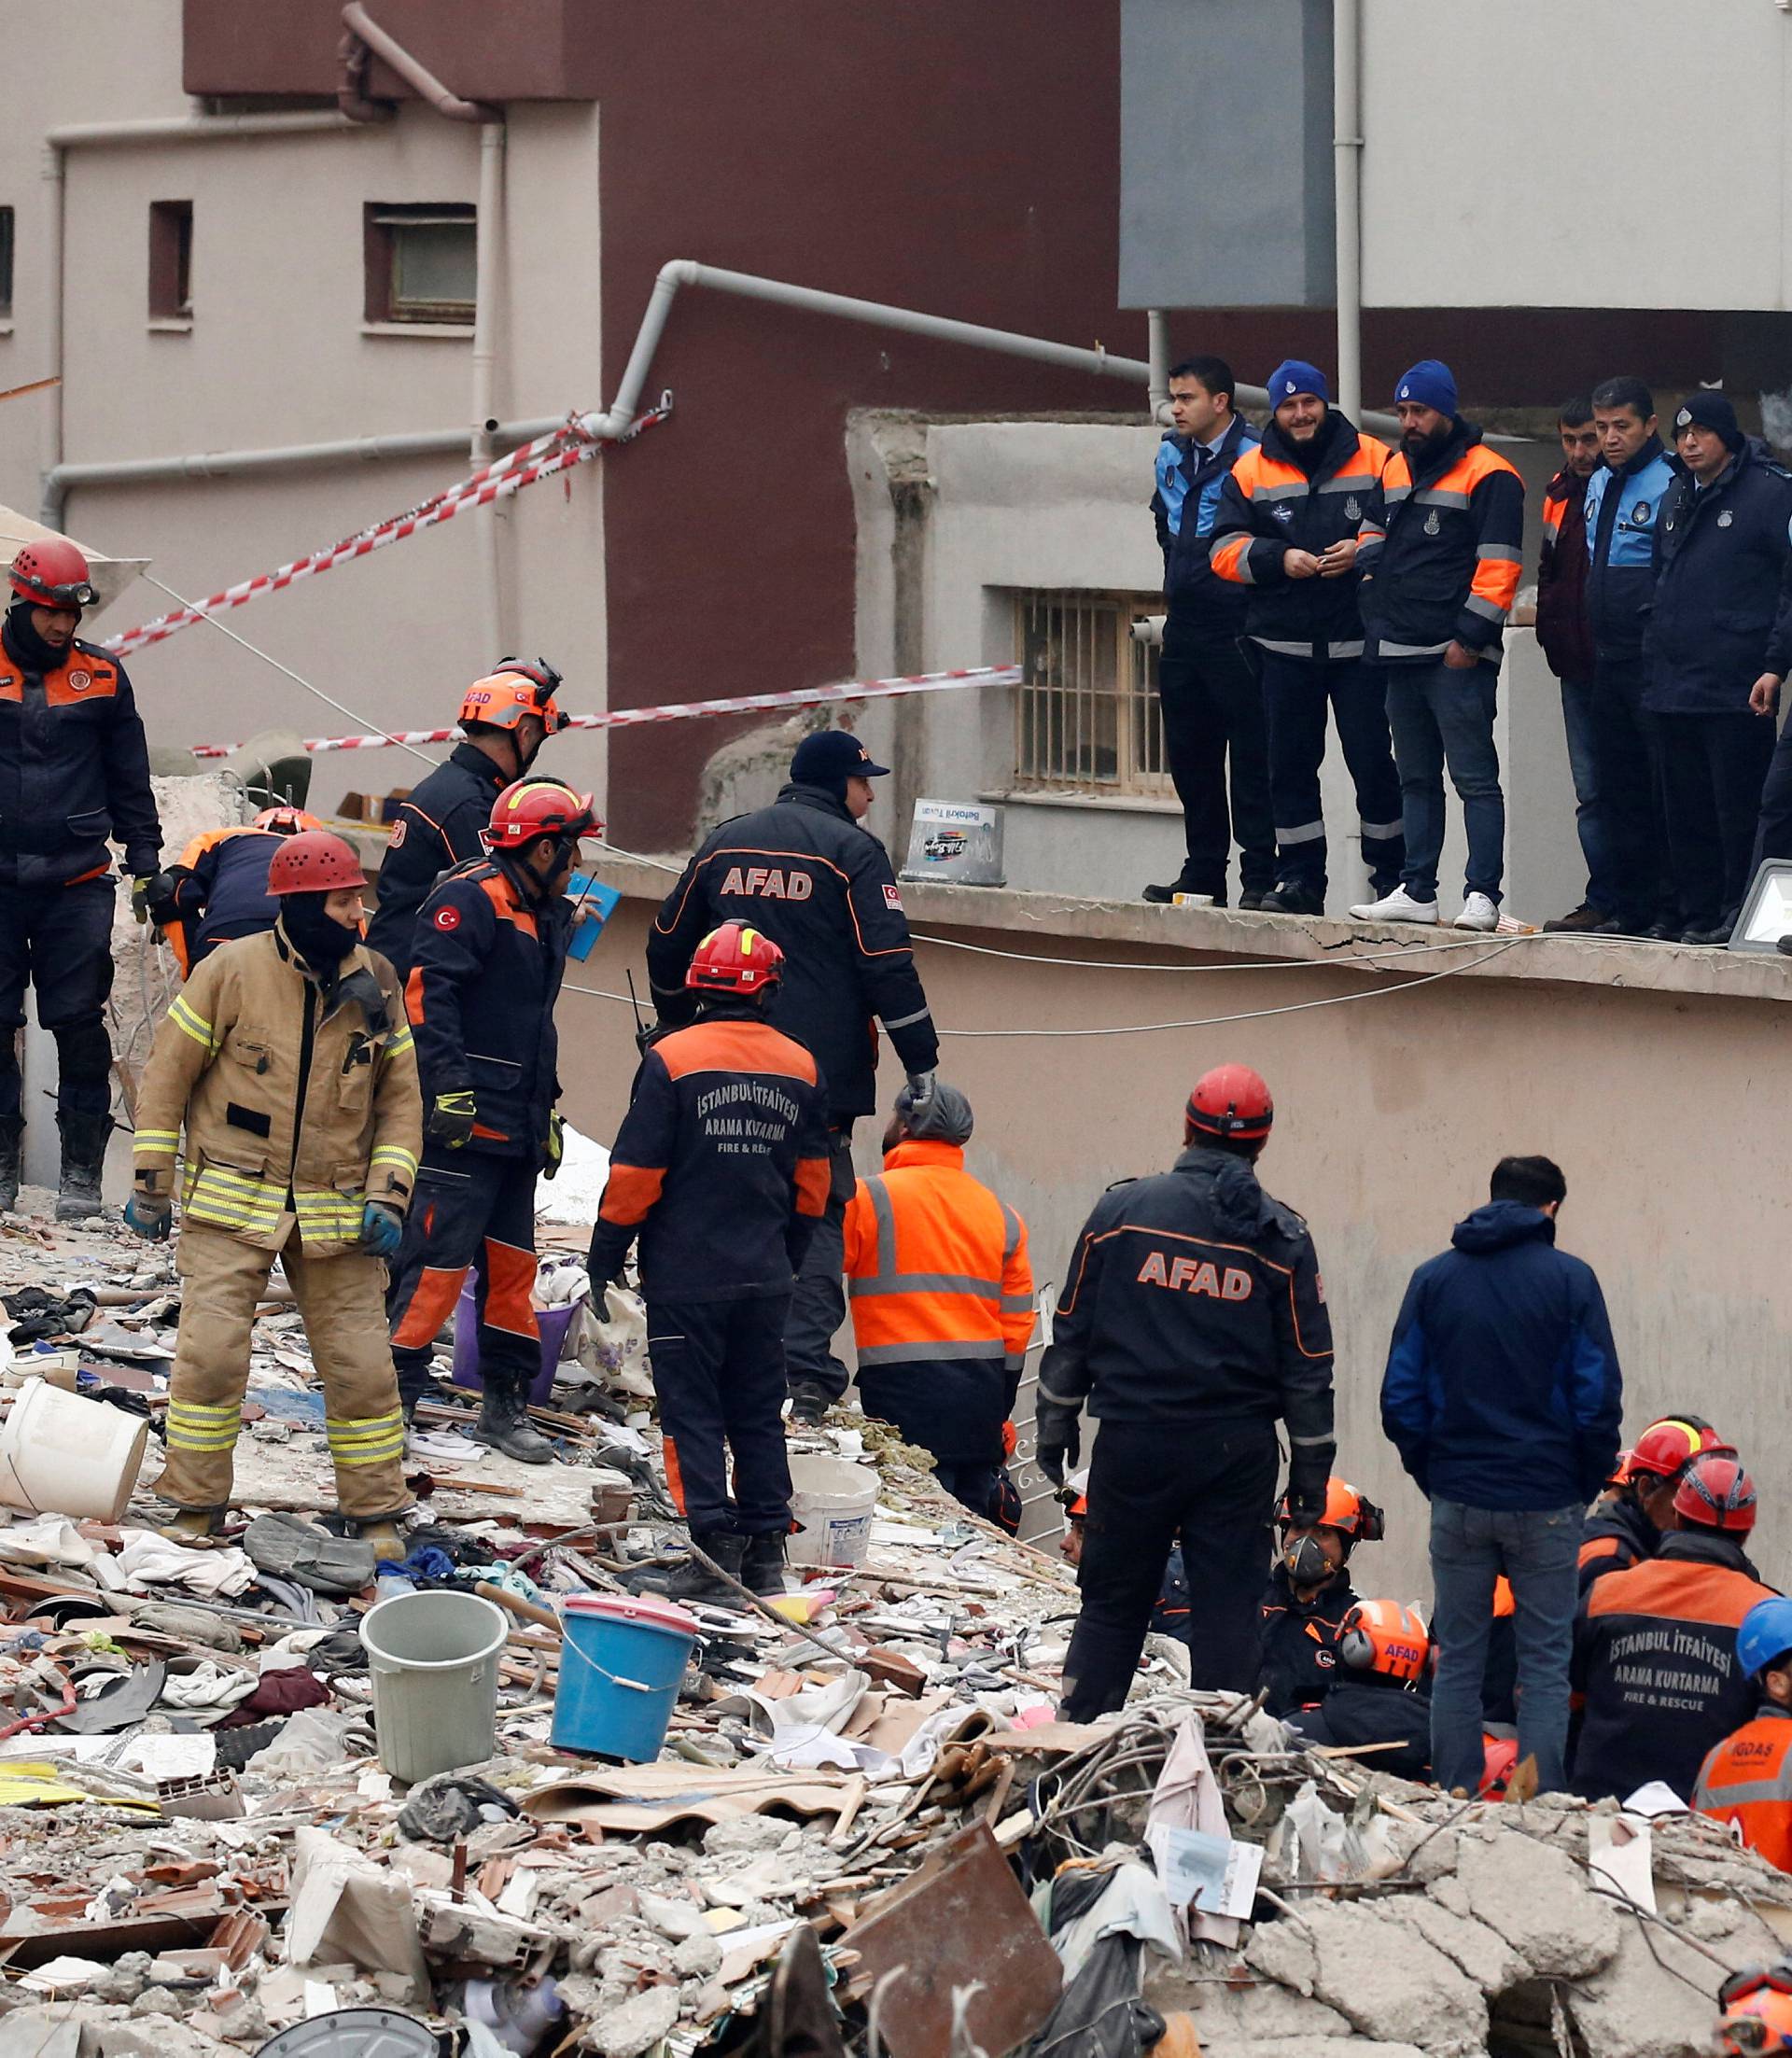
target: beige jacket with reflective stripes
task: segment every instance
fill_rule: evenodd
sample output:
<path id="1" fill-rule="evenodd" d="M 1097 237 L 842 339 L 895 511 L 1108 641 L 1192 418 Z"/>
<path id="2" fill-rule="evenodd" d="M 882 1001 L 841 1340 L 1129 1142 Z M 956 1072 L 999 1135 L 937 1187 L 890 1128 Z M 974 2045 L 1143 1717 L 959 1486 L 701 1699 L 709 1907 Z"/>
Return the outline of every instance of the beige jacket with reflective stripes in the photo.
<path id="1" fill-rule="evenodd" d="M 413 1040 L 397 975 L 386 959 L 362 946 L 353 954 L 328 1010 L 278 930 L 223 944 L 196 969 L 160 1026 L 139 1086 L 133 1154 L 137 1186 L 155 1193 L 171 1191 L 182 1126 L 187 1130 L 181 1194 L 186 1218 L 229 1231 L 248 1244 L 274 1251 L 284 1246 L 296 1221 L 306 1254 L 325 1258 L 357 1248 L 365 1200 L 378 1199 L 401 1212 L 408 1207 L 421 1147 L 422 1106 Z M 301 1065 L 309 1026 L 309 1052 L 301 1100 Z"/>

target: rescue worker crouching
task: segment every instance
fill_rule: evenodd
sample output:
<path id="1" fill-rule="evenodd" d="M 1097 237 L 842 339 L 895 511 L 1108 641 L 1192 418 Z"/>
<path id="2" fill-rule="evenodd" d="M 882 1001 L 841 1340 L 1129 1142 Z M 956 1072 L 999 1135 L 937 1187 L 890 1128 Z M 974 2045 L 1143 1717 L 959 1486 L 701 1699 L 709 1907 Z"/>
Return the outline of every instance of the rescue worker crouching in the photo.
<path id="1" fill-rule="evenodd" d="M 1004 1457 L 1004 1426 L 1011 1417 L 1033 1326 L 1033 1290 L 1025 1224 L 1017 1212 L 964 1170 L 964 1148 L 973 1131 L 973 1109 L 959 1091 L 941 1082 L 920 1107 L 909 1086 L 899 1092 L 884 1139 L 884 1171 L 858 1182 L 844 1222 L 844 1261 L 858 1357 L 857 1383 L 865 1412 L 895 1424 L 905 1441 L 933 1453 L 939 1483 L 976 1514 L 994 1520 Z"/>
<path id="2" fill-rule="evenodd" d="M 1064 1666 L 1066 1720 L 1087 1720 L 1125 1703 L 1171 1541 L 1180 1535 L 1189 1592 L 1193 1686 L 1250 1691 L 1261 1663 L 1257 1612 L 1280 1464 L 1277 1421 L 1286 1423 L 1292 1450 L 1287 1501 L 1295 1527 L 1309 1528 L 1323 1514 L 1334 1449 L 1331 1331 L 1312 1241 L 1301 1218 L 1263 1192 L 1253 1169 L 1274 1122 L 1269 1088 L 1248 1066 L 1225 1064 L 1198 1080 L 1185 1110 L 1184 1150 L 1171 1172 L 1112 1187 L 1098 1202 L 1078 1240 L 1038 1381 L 1037 1462 L 1057 1485 L 1079 1451 L 1078 1414 L 1085 1399 L 1100 1424 L 1090 1468 L 1086 1533 L 1078 1576 L 1084 1601 Z"/>
<path id="3" fill-rule="evenodd" d="M 1770 1967 L 1749 1966 L 1731 1975 L 1719 1989 L 1718 2005 L 1722 2012 L 1713 2049 L 1724 2058 L 1758 2058 L 1765 2052 L 1792 2050 L 1792 1961 L 1789 1957 Z"/>
<path id="4" fill-rule="evenodd" d="M 1632 1448 L 1622 1452 L 1607 1491 L 1585 1519 L 1578 1561 L 1579 1593 L 1583 1605 L 1592 1583 L 1608 1573 L 1622 1571 L 1657 1555 L 1663 1533 L 1673 1527 L 1673 1499 L 1692 1458 L 1710 1451 L 1734 1452 L 1704 1419 L 1688 1411 L 1656 1419 L 1645 1429 Z"/>
<path id="5" fill-rule="evenodd" d="M 570 725 L 555 696 L 563 677 L 543 659 L 504 658 L 493 673 L 473 682 L 463 696 L 457 718 L 464 740 L 400 804 L 378 879 L 378 905 L 369 931 L 369 945 L 388 958 L 402 979 L 410 976 L 418 914 L 443 872 L 483 856 L 483 835 L 500 792 L 526 777 L 546 738 Z"/>
<path id="6" fill-rule="evenodd" d="M 490 811 L 485 856 L 453 868 L 422 903 L 406 991 L 427 1109 L 418 1193 L 386 1305 L 407 1425 L 428 1382 L 433 1343 L 473 1267 L 482 1404 L 472 1437 L 522 1463 L 551 1463 L 554 1448 L 528 1421 L 529 1393 L 541 1366 L 539 1332 L 532 1298 L 537 1275 L 534 1197 L 538 1172 L 556 1173 L 561 1153 L 554 1009 L 565 968 L 571 917 L 564 896 L 582 838 L 601 830 L 591 797 L 556 781 L 533 778 L 506 787 Z"/>
<path id="7" fill-rule="evenodd" d="M 179 1510 L 173 1533 L 208 1534 L 230 1499 L 254 1315 L 276 1254 L 292 1288 L 326 1395 L 326 1430 L 342 1509 L 380 1549 L 402 1556 L 394 1521 L 406 1506 L 399 1394 L 381 1313 L 385 1260 L 397 1250 L 419 1161 L 421 1108 L 412 1035 L 395 973 L 359 941 L 363 874 L 352 847 L 327 832 L 292 836 L 277 851 L 269 882 L 282 907 L 274 930 L 224 945 L 199 967 L 159 1028 L 139 1087 L 133 1189 L 125 1224 L 157 1240 L 169 1236 L 176 1155 L 185 1127 L 182 1229 L 176 1253 L 184 1300 L 166 1420 L 167 1461 L 158 1491 Z"/>
<path id="8" fill-rule="evenodd" d="M 174 949 L 184 980 L 220 943 L 272 929 L 279 914 L 279 901 L 268 889 L 268 874 L 282 839 L 304 831 L 321 831 L 322 821 L 294 805 L 277 805 L 259 811 L 250 824 L 203 832 L 185 847 L 178 861 L 149 881 L 145 897 L 148 916 Z"/>
<path id="9" fill-rule="evenodd" d="M 1337 1673 L 1337 1634 L 1346 1617 L 1362 1599 L 1352 1583 L 1348 1563 L 1356 1543 L 1380 1541 L 1386 1535 L 1383 1513 L 1346 1481 L 1333 1477 L 1326 1481 L 1323 1510 L 1312 1526 L 1296 1532 L 1285 1500 L 1277 1517 L 1284 1540 L 1259 1610 L 1263 1652 L 1259 1685 L 1266 1689 L 1266 1711 L 1276 1717 L 1320 1703 Z"/>
<path id="10" fill-rule="evenodd" d="M 1736 1635 L 1736 1663 L 1759 1696 L 1756 1716 L 1713 1749 L 1704 1760 L 1691 1802 L 1696 1811 L 1733 1826 L 1745 1843 L 1783 1871 L 1792 1871 L 1792 1600 L 1777 1596 L 1757 1602 L 1743 1617 Z"/>
<path id="11" fill-rule="evenodd" d="M 1297 1710 L 1287 1717 L 1289 1728 L 1313 1746 L 1387 1746 L 1364 1755 L 1365 1767 L 1418 1781 L 1430 1777 L 1430 1700 L 1423 1688 L 1431 1644 L 1425 1626 L 1415 1611 L 1389 1598 L 1356 1602 L 1340 1622 L 1337 1647 L 1340 1666 L 1320 1706 Z"/>
<path id="12" fill-rule="evenodd" d="M 645 1050 L 627 1113 L 618 1131 L 588 1259 L 593 1280 L 618 1279 L 638 1234 L 651 1367 L 660 1407 L 667 1477 L 694 1544 L 723 1571 L 757 1592 L 781 1592 L 792 1491 L 781 1415 L 786 1393 L 784 1330 L 795 1278 L 829 1199 L 828 1089 L 812 1055 L 767 1022 L 786 966 L 783 954 L 769 938 L 743 923 L 727 922 L 699 943 L 685 978 L 698 1004 L 694 1024 L 657 1036 Z M 736 1601 L 734 1590 L 694 1560 L 658 1583 L 677 1599 Z M 734 1458 L 733 1503 L 728 1492 L 726 1455 Z"/>
<path id="13" fill-rule="evenodd" d="M 82 552 L 64 539 L 49 538 L 22 546 L 10 566 L 11 602 L 0 628 L 0 1211 L 14 1207 L 20 1183 L 24 1120 L 16 1045 L 28 983 L 35 991 L 37 1019 L 57 1042 L 62 1160 L 56 1218 L 76 1221 L 100 1213 L 103 1161 L 110 1129 L 112 1053 L 104 1013 L 114 977 L 111 940 L 116 901 L 107 840 L 121 842 L 139 921 L 150 878 L 159 868 L 161 833 L 150 781 L 144 731 L 125 669 L 107 651 L 75 638 L 83 610 L 99 601 Z"/>

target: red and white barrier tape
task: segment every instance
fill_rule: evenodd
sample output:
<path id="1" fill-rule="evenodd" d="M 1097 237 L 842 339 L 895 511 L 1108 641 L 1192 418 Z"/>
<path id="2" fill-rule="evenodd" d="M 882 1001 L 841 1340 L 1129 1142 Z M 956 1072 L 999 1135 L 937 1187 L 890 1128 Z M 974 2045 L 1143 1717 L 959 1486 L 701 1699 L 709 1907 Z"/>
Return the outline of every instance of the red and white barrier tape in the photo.
<path id="1" fill-rule="evenodd" d="M 234 608 L 445 522 L 469 507 L 478 507 L 512 495 L 538 481 L 569 469 L 598 455 L 609 441 L 625 443 L 665 419 L 671 409 L 669 393 L 656 408 L 639 417 L 627 433 L 615 439 L 596 439 L 584 430 L 577 414 L 561 427 L 512 452 L 410 510 L 273 571 L 242 581 L 190 606 L 180 608 L 105 639 L 102 647 L 119 657 L 163 640 L 221 610 Z"/>
<path id="2" fill-rule="evenodd" d="M 753 712 L 959 689 L 976 685 L 1001 686 L 1019 684 L 1023 676 L 1019 666 L 962 668 L 920 675 L 840 682 L 817 688 L 572 716 L 567 726 L 576 729 L 599 730 L 712 716 Z M 303 749 L 313 753 L 398 745 L 446 744 L 461 735 L 457 727 L 435 729 L 307 739 Z M 203 745 L 191 747 L 196 759 L 220 759 L 231 756 L 234 746 Z"/>

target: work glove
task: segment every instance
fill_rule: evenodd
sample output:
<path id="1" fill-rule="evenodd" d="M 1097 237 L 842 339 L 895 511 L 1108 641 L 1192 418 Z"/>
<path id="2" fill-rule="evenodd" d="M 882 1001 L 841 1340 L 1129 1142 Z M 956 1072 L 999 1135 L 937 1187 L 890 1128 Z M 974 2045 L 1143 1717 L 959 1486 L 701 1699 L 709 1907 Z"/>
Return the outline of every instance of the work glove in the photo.
<path id="1" fill-rule="evenodd" d="M 542 1169 L 543 1178 L 552 1181 L 557 1174 L 563 1163 L 565 1122 L 557 1111 L 551 1111 Z"/>
<path id="2" fill-rule="evenodd" d="M 385 1260 L 397 1254 L 401 1243 L 403 1221 L 399 1212 L 389 1204 L 369 1199 L 364 1206 L 358 1242 L 359 1249 Z"/>
<path id="3" fill-rule="evenodd" d="M 133 1192 L 123 1211 L 123 1220 L 126 1226 L 147 1240 L 159 1241 L 168 1239 L 172 1227 L 172 1202 L 170 1197 L 139 1190 Z"/>
<path id="4" fill-rule="evenodd" d="M 442 1093 L 437 1096 L 427 1119 L 426 1135 L 427 1140 L 444 1143 L 448 1149 L 460 1149 L 471 1139 L 476 1114 L 474 1092 L 469 1088 Z"/>
<path id="5" fill-rule="evenodd" d="M 1295 1531 L 1309 1529 L 1317 1525 L 1323 1518 L 1326 1497 L 1326 1482 L 1323 1478 L 1315 1482 L 1303 1482 L 1291 1477 L 1286 1496 L 1289 1529 Z"/>
<path id="6" fill-rule="evenodd" d="M 910 1100 L 909 1113 L 919 1116 L 931 1105 L 934 1098 L 937 1080 L 936 1072 L 932 1071 L 909 1073 L 907 1080 Z"/>
<path id="7" fill-rule="evenodd" d="M 165 870 L 151 876 L 140 876 L 133 881 L 132 895 L 133 912 L 140 921 L 146 917 L 158 926 L 165 926 L 175 918 L 179 876 L 174 872 Z"/>
<path id="8" fill-rule="evenodd" d="M 133 880 L 131 895 L 131 907 L 133 917 L 139 925 L 147 925 L 152 918 L 152 901 L 158 886 L 166 875 L 137 875 Z"/>
<path id="9" fill-rule="evenodd" d="M 1080 1457 L 1080 1428 L 1075 1409 L 1046 1403 L 1038 1406 L 1035 1420 L 1036 1435 L 1035 1457 L 1041 1470 L 1055 1487 L 1063 1488 L 1067 1467 L 1075 1466 Z"/>

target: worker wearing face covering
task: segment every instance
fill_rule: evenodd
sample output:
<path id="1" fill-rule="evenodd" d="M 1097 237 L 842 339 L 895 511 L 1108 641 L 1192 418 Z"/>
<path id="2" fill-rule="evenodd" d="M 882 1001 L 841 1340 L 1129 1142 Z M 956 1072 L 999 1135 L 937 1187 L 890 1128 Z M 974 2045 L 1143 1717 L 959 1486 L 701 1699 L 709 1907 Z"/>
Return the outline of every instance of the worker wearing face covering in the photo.
<path id="1" fill-rule="evenodd" d="M 1295 1526 L 1285 1498 L 1277 1517 L 1283 1543 L 1259 1611 L 1264 1651 L 1260 1685 L 1265 1687 L 1267 1712 L 1278 1716 L 1318 1704 L 1337 1677 L 1337 1639 L 1343 1620 L 1361 1599 L 1351 1581 L 1348 1561 L 1356 1543 L 1381 1540 L 1385 1533 L 1383 1513 L 1346 1481 L 1334 1477 L 1326 1481 L 1324 1506 L 1319 1521 L 1305 1529 Z"/>

